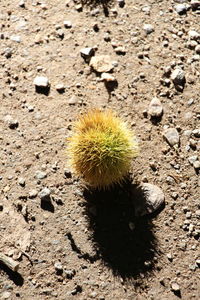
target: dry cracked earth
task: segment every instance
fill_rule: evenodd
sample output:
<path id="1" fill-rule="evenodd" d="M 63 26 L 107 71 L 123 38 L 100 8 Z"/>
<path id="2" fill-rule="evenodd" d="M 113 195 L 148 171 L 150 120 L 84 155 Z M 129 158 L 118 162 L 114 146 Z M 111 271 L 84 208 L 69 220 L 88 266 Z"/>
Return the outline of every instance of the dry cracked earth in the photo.
<path id="1" fill-rule="evenodd" d="M 200 215 L 200 183 L 199 179 L 200 161 L 200 1 L 170 0 L 83 1 L 27 0 L 16 1 L 0 0 L 0 9 L 0 175 L 0 299 L 35 299 L 84 300 L 88 299 L 109 300 L 195 300 L 200 299 L 199 257 Z M 117 112 L 134 130 L 140 145 L 140 155 L 133 163 L 130 172 L 131 182 L 107 191 L 95 191 L 84 188 L 81 180 L 73 175 L 67 165 L 67 137 L 71 135 L 72 122 L 82 113 L 93 107 L 104 109 L 109 108 Z M 136 184 L 151 183 L 161 188 L 165 195 L 165 207 L 157 213 L 137 218 L 134 213 L 135 197 L 132 192 Z M 97 59 L 97 66 L 91 64 L 91 58 Z M 98 62 L 103 67 L 104 71 L 98 69 Z M 2 254 L 7 260 L 7 264 L 2 259 Z"/>

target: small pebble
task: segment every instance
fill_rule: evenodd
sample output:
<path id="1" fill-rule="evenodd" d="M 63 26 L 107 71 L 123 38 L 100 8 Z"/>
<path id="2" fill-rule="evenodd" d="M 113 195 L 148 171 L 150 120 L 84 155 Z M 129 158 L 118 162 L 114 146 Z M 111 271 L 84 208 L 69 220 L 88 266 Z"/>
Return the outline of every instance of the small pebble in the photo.
<path id="1" fill-rule="evenodd" d="M 10 35 L 10 40 L 14 41 L 18 43 L 22 42 L 21 41 L 21 37 L 20 36 L 16 36 L 12 35 L 11 37 Z"/>
<path id="2" fill-rule="evenodd" d="M 154 97 L 151 101 L 149 105 L 149 107 L 148 112 L 151 117 L 157 117 L 157 118 L 162 116 L 163 110 L 162 104 L 161 104 L 160 100 L 156 97 Z"/>
<path id="3" fill-rule="evenodd" d="M 88 48 L 84 48 L 80 50 L 80 53 L 83 58 L 87 60 L 91 58 L 92 55 L 93 57 L 94 53 L 94 49 L 91 47 L 86 47 Z"/>
<path id="4" fill-rule="evenodd" d="M 108 73 L 102 73 L 101 75 L 101 79 L 106 82 L 111 82 L 116 81 L 116 78 L 110 74 Z"/>
<path id="5" fill-rule="evenodd" d="M 30 191 L 29 194 L 29 198 L 31 198 L 31 199 L 36 197 L 38 193 L 36 189 L 35 191 L 34 189 Z"/>
<path id="6" fill-rule="evenodd" d="M 35 86 L 40 87 L 47 88 L 49 85 L 49 81 L 47 77 L 41 76 L 37 76 L 36 78 L 35 76 L 34 82 L 33 82 Z"/>
<path id="7" fill-rule="evenodd" d="M 191 165 L 195 164 L 193 163 L 198 160 L 198 156 L 196 155 L 192 155 L 194 156 L 190 156 L 188 159 L 188 160 Z"/>
<path id="8" fill-rule="evenodd" d="M 55 87 L 58 92 L 61 93 L 65 91 L 65 87 L 64 84 L 60 83 L 61 84 L 57 84 L 56 87 Z"/>
<path id="9" fill-rule="evenodd" d="M 116 54 L 122 55 L 120 54 L 126 54 L 126 50 L 125 47 L 121 46 L 119 46 L 115 48 L 115 50 Z"/>
<path id="10" fill-rule="evenodd" d="M 72 22 L 70 21 L 64 21 L 64 27 L 68 29 L 72 27 Z"/>
<path id="11" fill-rule="evenodd" d="M 175 282 L 174 281 L 171 285 L 172 291 L 177 292 L 181 291 L 180 290 L 180 288 L 179 284 L 178 284 Z"/>
<path id="12" fill-rule="evenodd" d="M 180 86 L 184 85 L 185 81 L 185 72 L 181 69 L 178 68 L 174 70 L 171 75 L 171 78 L 175 86 L 177 85 Z"/>
<path id="13" fill-rule="evenodd" d="M 172 255 L 173 254 L 169 253 L 166 255 L 169 261 L 172 261 L 173 259 Z"/>
<path id="14" fill-rule="evenodd" d="M 47 177 L 47 173 L 42 171 L 38 171 L 40 170 L 36 171 L 35 176 L 36 178 L 40 180 L 46 178 Z"/>
<path id="15" fill-rule="evenodd" d="M 18 3 L 19 7 L 25 8 L 25 2 L 26 1 L 22 0 Z"/>
<path id="16" fill-rule="evenodd" d="M 72 296 L 73 295 L 77 295 L 75 294 L 80 293 L 82 292 L 82 287 L 79 285 L 78 285 L 74 288 L 75 289 L 71 291 Z"/>
<path id="17" fill-rule="evenodd" d="M 25 179 L 21 177 L 18 179 L 18 184 L 22 186 L 23 188 L 25 185 Z"/>
<path id="18" fill-rule="evenodd" d="M 197 170 L 199 170 L 200 168 L 200 161 L 196 161 L 193 163 L 193 167 Z"/>
<path id="19" fill-rule="evenodd" d="M 18 120 L 14 119 L 12 116 L 8 115 L 6 115 L 4 119 L 5 123 L 7 123 L 10 129 L 14 129 L 18 127 L 19 123 Z"/>
<path id="20" fill-rule="evenodd" d="M 148 34 L 152 34 L 150 33 L 154 32 L 154 27 L 150 24 L 144 24 L 143 28 L 147 35 Z"/>
<path id="21" fill-rule="evenodd" d="M 179 134 L 177 130 L 174 128 L 168 128 L 167 130 L 166 128 L 163 134 L 164 138 L 166 139 L 170 146 L 174 146 L 179 144 L 180 140 Z"/>
<path id="22" fill-rule="evenodd" d="M 186 13 L 187 9 L 186 5 L 184 4 L 177 4 L 175 7 L 176 12 L 181 15 Z"/>
<path id="23" fill-rule="evenodd" d="M 192 133 L 195 137 L 200 138 L 200 129 L 196 129 L 192 131 Z"/>
<path id="24" fill-rule="evenodd" d="M 59 262 L 55 262 L 54 266 L 56 270 L 61 271 L 63 270 L 63 267 L 61 263 Z"/>
<path id="25" fill-rule="evenodd" d="M 11 58 L 11 57 L 13 53 L 13 49 L 11 48 L 7 48 L 4 50 L 4 54 L 7 59 L 10 58 Z"/>
<path id="26" fill-rule="evenodd" d="M 194 30 L 190 30 L 188 33 L 189 37 L 191 40 L 195 40 L 195 41 L 200 39 L 200 33 L 198 33 L 198 32 Z"/>
<path id="27" fill-rule="evenodd" d="M 74 105 L 78 103 L 78 99 L 74 94 L 68 101 L 68 102 L 70 105 Z"/>
<path id="28" fill-rule="evenodd" d="M 200 54 L 200 45 L 197 45 L 195 48 L 195 52 L 198 54 Z"/>
<path id="29" fill-rule="evenodd" d="M 50 194 L 51 194 L 51 190 L 48 188 L 46 187 L 44 188 L 40 191 L 38 195 L 41 200 L 49 200 Z"/>

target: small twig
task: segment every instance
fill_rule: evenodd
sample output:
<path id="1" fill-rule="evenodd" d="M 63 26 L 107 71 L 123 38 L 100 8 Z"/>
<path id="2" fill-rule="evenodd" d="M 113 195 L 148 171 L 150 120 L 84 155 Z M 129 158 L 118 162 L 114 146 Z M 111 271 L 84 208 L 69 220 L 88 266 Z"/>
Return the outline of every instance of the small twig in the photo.
<path id="1" fill-rule="evenodd" d="M 2 253 L 0 253 L 0 262 L 2 262 L 4 264 L 13 271 L 15 272 L 18 271 L 19 267 L 19 262 L 14 261 L 13 259 L 7 256 Z"/>

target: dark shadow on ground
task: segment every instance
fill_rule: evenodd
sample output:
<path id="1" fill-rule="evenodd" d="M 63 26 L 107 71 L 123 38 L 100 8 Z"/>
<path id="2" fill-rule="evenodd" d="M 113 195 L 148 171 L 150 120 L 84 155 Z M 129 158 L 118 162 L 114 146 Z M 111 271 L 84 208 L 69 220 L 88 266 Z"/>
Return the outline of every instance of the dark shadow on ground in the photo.
<path id="1" fill-rule="evenodd" d="M 35 89 L 36 93 L 46 95 L 44 96 L 48 96 L 50 92 L 50 86 L 46 87 L 44 87 L 36 86 Z"/>
<path id="2" fill-rule="evenodd" d="M 24 280 L 22 276 L 17 272 L 14 272 L 6 266 L 4 264 L 0 263 L 0 270 L 4 271 L 7 275 L 8 275 L 9 279 L 13 281 L 15 285 L 20 286 L 22 286 L 24 282 Z"/>
<path id="3" fill-rule="evenodd" d="M 109 15 L 109 7 L 110 9 L 114 1 L 112 0 L 80 0 L 77 2 L 79 2 L 84 6 L 88 6 L 92 8 L 90 9 L 93 9 L 98 7 L 102 7 L 103 9 L 104 15 L 108 17 Z"/>
<path id="4" fill-rule="evenodd" d="M 128 280 L 141 278 L 144 274 L 147 275 L 154 269 L 156 260 L 158 259 L 154 257 L 159 255 L 156 239 L 153 232 L 153 226 L 150 218 L 144 217 L 135 217 L 134 212 L 134 194 L 132 191 L 133 188 L 139 188 L 132 186 L 130 182 L 121 187 L 116 187 L 109 191 L 93 191 L 85 190 L 84 194 L 86 201 L 85 210 L 90 228 L 95 249 L 100 259 L 112 270 L 114 275 L 122 277 L 124 280 Z M 143 197 L 142 193 L 138 194 L 138 196 Z"/>
<path id="5" fill-rule="evenodd" d="M 44 210 L 46 210 L 50 212 L 54 213 L 55 210 L 50 198 L 48 199 L 42 199 L 41 202 L 41 208 Z"/>

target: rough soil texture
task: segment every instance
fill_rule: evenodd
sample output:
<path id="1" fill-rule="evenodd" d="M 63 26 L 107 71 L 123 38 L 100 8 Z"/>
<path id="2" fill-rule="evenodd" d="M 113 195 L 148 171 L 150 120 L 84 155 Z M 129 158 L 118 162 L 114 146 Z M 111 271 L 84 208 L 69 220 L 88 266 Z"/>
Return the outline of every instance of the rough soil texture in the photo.
<path id="1" fill-rule="evenodd" d="M 94 6 L 87 3 L 82 9 L 72 1 L 24 1 L 1 0 L 0 5 L 0 85 L 1 89 L 0 124 L 0 251 L 20 263 L 19 273 L 12 272 L 2 263 L 0 267 L 0 299 L 50 299 L 149 300 L 200 299 L 199 282 L 199 228 L 200 208 L 199 154 L 200 102 L 199 94 L 200 78 L 200 37 L 200 17 L 199 10 L 190 9 L 191 2 L 166 0 L 127 1 L 122 8 L 115 1 Z M 136 134 L 140 144 L 140 156 L 132 163 L 131 176 L 133 182 L 107 192 L 84 190 L 80 180 L 71 174 L 66 164 L 66 138 L 70 135 L 72 122 L 81 113 L 92 107 L 111 108 L 130 124 Z M 158 215 L 147 217 L 134 217 L 134 183 L 148 182 L 161 187 L 165 195 L 165 207 Z M 116 62 L 112 74 L 119 84 L 107 85 L 100 79 L 100 74 L 94 72 L 80 54 L 80 50 L 87 47 L 93 47 L 96 55 L 109 55 L 111 60 Z M 149 103 L 155 95 L 160 100 L 164 114 L 158 119 L 150 119 Z M 50 83 L 49 91 L 38 93 L 33 82 L 36 76 L 46 76 Z M 162 135 L 170 128 L 176 129 L 176 136 L 180 141 L 171 146 Z M 178 68 L 184 71 L 185 78 L 178 78 L 175 87 L 170 74 Z M 174 7 L 180 3 L 187 6 L 180 16 Z M 48 187 L 49 198 L 41 200 L 41 191 Z M 57 84 L 64 84 L 64 93 L 57 92 Z M 71 25 L 64 26 L 64 21 L 71 21 Z M 189 31 L 196 30 L 196 36 Z"/>

